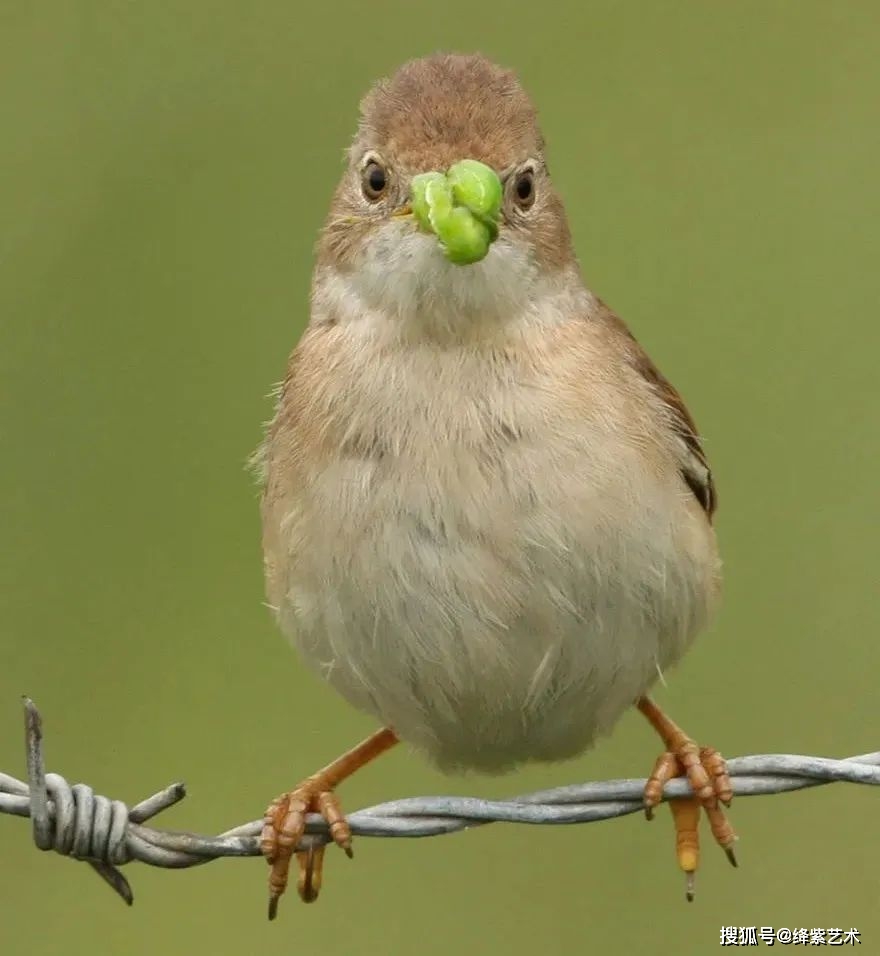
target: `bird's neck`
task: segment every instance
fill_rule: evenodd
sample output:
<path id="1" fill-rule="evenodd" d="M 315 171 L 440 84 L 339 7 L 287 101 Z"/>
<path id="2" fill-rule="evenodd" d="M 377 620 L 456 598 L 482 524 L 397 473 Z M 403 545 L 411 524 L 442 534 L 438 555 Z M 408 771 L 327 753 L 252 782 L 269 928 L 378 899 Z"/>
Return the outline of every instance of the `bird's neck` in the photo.
<path id="1" fill-rule="evenodd" d="M 525 281 L 515 276 L 474 276 L 472 271 L 462 269 L 448 274 L 452 281 L 432 286 L 424 282 L 406 285 L 406 278 L 377 283 L 362 273 L 351 273 L 326 265 L 318 268 L 313 278 L 311 302 L 311 324 L 349 325 L 353 331 L 392 345 L 404 342 L 433 342 L 440 345 L 477 347 L 513 344 L 524 335 L 531 335 L 541 328 L 551 328 L 591 309 L 593 298 L 584 285 L 575 264 L 569 268 L 552 274 L 533 274 Z"/>

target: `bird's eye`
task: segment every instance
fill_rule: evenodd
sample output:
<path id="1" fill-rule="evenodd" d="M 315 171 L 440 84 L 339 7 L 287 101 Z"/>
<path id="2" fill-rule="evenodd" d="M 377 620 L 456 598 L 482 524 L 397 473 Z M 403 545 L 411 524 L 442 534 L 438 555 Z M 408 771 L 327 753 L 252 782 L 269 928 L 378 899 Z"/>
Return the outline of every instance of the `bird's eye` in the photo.
<path id="1" fill-rule="evenodd" d="M 371 202 L 378 202 L 384 195 L 388 186 L 388 177 L 387 172 L 383 166 L 375 160 L 371 160 L 364 168 L 362 174 L 362 190 L 366 199 Z"/>
<path id="2" fill-rule="evenodd" d="M 534 203 L 535 195 L 534 172 L 529 169 L 521 172 L 517 175 L 514 184 L 514 191 L 517 204 L 521 209 L 527 209 Z"/>

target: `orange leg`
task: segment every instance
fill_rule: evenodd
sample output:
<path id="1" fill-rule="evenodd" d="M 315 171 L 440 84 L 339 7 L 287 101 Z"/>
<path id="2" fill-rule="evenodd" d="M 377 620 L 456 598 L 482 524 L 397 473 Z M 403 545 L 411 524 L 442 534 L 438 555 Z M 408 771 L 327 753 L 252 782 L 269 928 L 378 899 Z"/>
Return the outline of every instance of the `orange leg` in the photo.
<path id="1" fill-rule="evenodd" d="M 352 857 L 352 835 L 334 792 L 336 786 L 396 743 L 399 739 L 389 727 L 378 731 L 316 773 L 308 777 L 291 791 L 276 798 L 266 809 L 260 841 L 261 850 L 271 867 L 269 879 L 269 919 L 275 919 L 279 899 L 286 889 L 291 858 L 295 853 L 299 867 L 298 892 L 304 902 L 313 902 L 320 891 L 325 845 L 321 844 L 300 850 L 298 846 L 305 831 L 306 814 L 317 811 L 327 820 L 332 840 Z"/>
<path id="2" fill-rule="evenodd" d="M 701 807 L 705 811 L 714 839 L 724 850 L 731 864 L 738 865 L 733 849 L 736 837 L 719 803 L 729 806 L 733 796 L 731 781 L 723 757 L 713 748 L 700 748 L 646 696 L 638 701 L 637 706 L 663 740 L 665 751 L 657 760 L 645 788 L 644 800 L 646 815 L 651 820 L 654 809 L 661 801 L 664 784 L 675 776 L 686 776 L 694 793 L 694 797 L 670 801 L 676 832 L 676 853 L 679 865 L 686 875 L 688 901 L 693 899 L 695 874 L 699 861 L 699 844 L 697 826 Z"/>

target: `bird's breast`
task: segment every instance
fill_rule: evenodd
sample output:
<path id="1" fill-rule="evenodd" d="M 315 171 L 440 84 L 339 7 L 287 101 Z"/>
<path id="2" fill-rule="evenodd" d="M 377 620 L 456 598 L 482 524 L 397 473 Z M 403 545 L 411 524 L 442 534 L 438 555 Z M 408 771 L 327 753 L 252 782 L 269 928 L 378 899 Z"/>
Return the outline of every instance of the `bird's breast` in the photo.
<path id="1" fill-rule="evenodd" d="M 295 453 L 269 453 L 269 493 L 264 509 L 271 598 L 284 630 L 294 637 L 307 661 L 348 698 L 446 766 L 499 770 L 526 759 L 553 759 L 573 755 L 610 726 L 662 668 L 678 657 L 707 613 L 705 547 L 679 494 L 613 424 L 614 409 L 571 411 L 548 373 L 508 357 L 415 350 L 384 368 L 347 369 L 344 387 L 330 400 L 315 394 L 298 422 Z M 280 472 L 287 466 L 296 471 L 295 481 Z M 319 428 L 308 416 L 324 415 Z"/>

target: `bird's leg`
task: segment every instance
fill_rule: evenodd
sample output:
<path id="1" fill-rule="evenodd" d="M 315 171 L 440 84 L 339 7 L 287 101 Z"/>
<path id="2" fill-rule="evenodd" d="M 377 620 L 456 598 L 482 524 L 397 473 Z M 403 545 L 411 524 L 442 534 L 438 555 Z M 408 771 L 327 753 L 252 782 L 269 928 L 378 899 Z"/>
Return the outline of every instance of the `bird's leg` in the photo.
<path id="1" fill-rule="evenodd" d="M 694 876 L 699 862 L 699 844 L 697 826 L 701 807 L 705 811 L 714 839 L 724 850 L 731 865 L 738 865 L 733 849 L 736 837 L 719 803 L 729 806 L 733 796 L 731 781 L 722 756 L 712 748 L 700 748 L 648 697 L 639 698 L 637 707 L 653 726 L 664 743 L 665 751 L 657 760 L 645 787 L 644 798 L 646 816 L 651 819 L 655 807 L 661 802 L 663 787 L 673 777 L 686 776 L 695 796 L 670 801 L 676 832 L 676 853 L 679 865 L 686 875 L 688 901 L 693 899 Z"/>
<path id="2" fill-rule="evenodd" d="M 308 777 L 292 790 L 276 798 L 266 809 L 259 847 L 271 868 L 269 879 L 269 919 L 275 919 L 279 899 L 286 889 L 291 858 L 295 853 L 299 867 L 298 891 L 302 901 L 311 902 L 317 898 L 320 887 L 325 846 L 321 844 L 298 850 L 298 845 L 305 831 L 306 815 L 311 812 L 320 813 L 327 822 L 333 841 L 352 857 L 351 832 L 334 792 L 336 786 L 396 743 L 399 739 L 391 728 L 383 728 L 375 733 L 319 771 Z"/>

